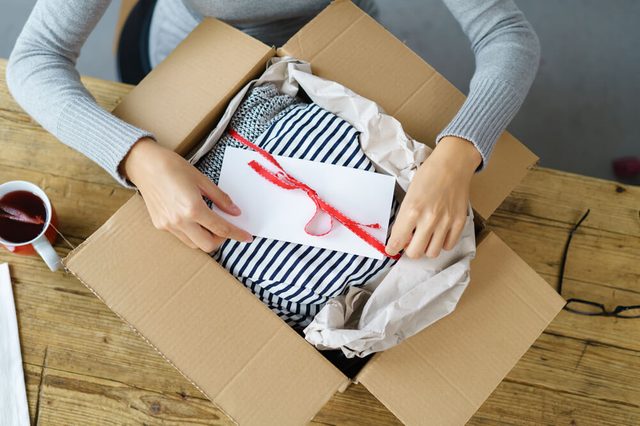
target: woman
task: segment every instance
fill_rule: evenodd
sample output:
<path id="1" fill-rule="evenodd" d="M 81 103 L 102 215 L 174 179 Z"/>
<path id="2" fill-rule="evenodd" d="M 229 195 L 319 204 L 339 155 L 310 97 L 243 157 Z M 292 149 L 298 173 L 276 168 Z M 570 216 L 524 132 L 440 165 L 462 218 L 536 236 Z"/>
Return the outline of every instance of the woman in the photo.
<path id="1" fill-rule="evenodd" d="M 229 197 L 181 157 L 155 143 L 152 134 L 122 121 L 99 107 L 80 81 L 75 62 L 86 39 L 112 0 L 39 0 L 16 43 L 7 68 L 7 81 L 12 94 L 24 109 L 44 127 L 64 143 L 78 150 L 100 165 L 124 186 L 133 184 L 140 190 L 155 226 L 171 232 L 188 246 L 211 252 L 226 238 L 250 242 L 251 235 L 227 222 L 207 208 L 202 196 L 206 196 L 224 211 L 237 216 L 241 212 Z M 393 255 L 404 249 L 408 256 L 415 258 L 425 255 L 435 257 L 444 249 L 451 249 L 458 240 L 465 221 L 471 177 L 486 165 L 497 138 L 518 110 L 533 80 L 539 60 L 539 42 L 531 26 L 511 0 L 443 0 L 470 40 L 476 61 L 476 69 L 472 79 L 468 98 L 452 121 L 437 137 L 435 150 L 419 169 L 402 204 L 388 242 L 387 252 Z M 214 16 L 231 24 L 268 44 L 281 45 L 303 25 L 328 4 L 329 0 L 158 0 L 150 29 L 150 61 L 155 66 L 196 26 L 203 16 Z M 370 13 L 375 12 L 372 0 L 362 0 L 355 3 Z"/>

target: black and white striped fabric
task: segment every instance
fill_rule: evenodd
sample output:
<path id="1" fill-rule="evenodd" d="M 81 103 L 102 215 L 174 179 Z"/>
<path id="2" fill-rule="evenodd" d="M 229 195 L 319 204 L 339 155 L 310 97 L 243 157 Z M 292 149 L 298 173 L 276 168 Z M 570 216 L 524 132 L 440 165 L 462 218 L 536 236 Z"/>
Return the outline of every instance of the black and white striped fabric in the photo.
<path id="1" fill-rule="evenodd" d="M 285 321 L 296 328 L 302 328 L 308 324 L 330 298 L 340 295 L 350 286 L 361 286 L 388 270 L 395 262 L 388 258 L 381 260 L 271 239 L 256 237 L 251 244 L 227 240 L 213 256 L 218 262 L 256 295 Z M 285 107 L 286 112 L 273 121 L 266 131 L 251 141 L 272 154 L 323 162 L 370 171 L 375 169 L 360 148 L 357 131 L 347 122 L 314 104 L 293 103 Z M 222 161 L 208 161 L 209 166 L 215 165 L 218 170 L 207 169 L 205 174 L 218 176 Z M 391 221 L 395 216 L 396 206 L 394 202 Z M 243 129 L 235 129 L 242 134 Z M 250 124 L 244 121 L 244 127 Z"/>

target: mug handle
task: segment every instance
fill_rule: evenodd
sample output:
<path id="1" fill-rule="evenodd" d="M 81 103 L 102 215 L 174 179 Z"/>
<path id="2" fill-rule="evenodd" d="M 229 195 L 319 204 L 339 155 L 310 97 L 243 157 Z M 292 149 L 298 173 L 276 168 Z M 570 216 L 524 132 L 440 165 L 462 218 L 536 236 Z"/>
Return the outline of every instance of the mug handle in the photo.
<path id="1" fill-rule="evenodd" d="M 36 251 L 45 262 L 51 271 L 56 271 L 60 268 L 61 264 L 61 259 L 55 251 L 52 245 L 43 233 L 43 234 L 34 241 L 32 245 Z"/>

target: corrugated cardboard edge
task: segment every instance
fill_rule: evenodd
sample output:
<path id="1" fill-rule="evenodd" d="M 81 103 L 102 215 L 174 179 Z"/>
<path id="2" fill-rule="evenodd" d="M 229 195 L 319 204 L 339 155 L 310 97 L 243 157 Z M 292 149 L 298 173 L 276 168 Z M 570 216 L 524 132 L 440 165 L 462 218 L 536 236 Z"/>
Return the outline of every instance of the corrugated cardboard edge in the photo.
<path id="1" fill-rule="evenodd" d="M 429 408 L 432 415 L 429 421 L 439 424 L 464 424 L 490 395 L 562 309 L 566 302 L 550 286 L 495 234 L 489 231 L 480 244 L 483 248 L 483 281 L 472 281 L 473 288 L 469 288 L 455 311 L 437 323 L 399 345 L 382 353 L 377 353 L 358 375 L 358 380 L 403 422 L 413 424 L 426 413 L 415 410 Z M 511 267 L 502 268 L 499 281 L 493 288 L 482 290 L 484 295 L 504 294 L 524 302 L 520 293 L 526 290 L 531 300 L 544 301 L 544 304 L 535 305 L 525 302 L 530 311 L 521 313 L 518 324 L 525 325 L 524 317 L 537 318 L 535 322 L 528 322 L 530 329 L 519 328 L 517 338 L 521 341 L 502 344 L 515 349 L 505 354 L 504 359 L 492 365 L 476 365 L 481 373 L 459 374 L 475 361 L 495 360 L 494 354 L 501 345 L 493 346 L 472 354 L 464 360 L 454 361 L 455 356 L 443 355 L 473 346 L 462 338 L 450 333 L 457 320 L 456 316 L 477 312 L 478 306 L 466 308 L 474 302 L 469 298 L 478 295 L 478 286 L 486 285 L 487 271 L 493 263 L 493 252 L 506 255 L 499 261 L 511 263 Z M 423 393 L 431 392 L 430 399 L 418 405 L 421 390 L 414 385 L 416 381 L 431 388 L 446 384 L 438 389 L 436 397 L 428 388 L 423 388 Z M 473 335 L 487 337 L 486 328 L 495 328 L 497 319 L 488 324 L 476 327 L 481 332 Z M 500 308 L 498 317 L 511 315 L 505 301 Z M 517 288 L 499 286 L 510 279 L 520 283 Z M 495 330 L 493 340 L 504 339 L 505 330 Z M 400 365 L 411 366 L 415 364 L 423 366 L 404 373 Z M 395 377 L 392 385 L 386 379 L 390 376 Z M 513 337 L 515 332 L 512 328 L 506 335 Z M 408 383 L 402 381 L 403 374 Z M 400 396 L 410 391 L 405 397 Z"/>
<path id="2" fill-rule="evenodd" d="M 217 392 L 215 397 L 207 392 L 198 384 L 197 379 L 192 378 L 161 350 L 159 345 L 152 340 L 120 312 L 120 308 L 113 306 L 94 286 L 89 284 L 85 276 L 73 268 L 74 261 L 81 253 L 86 258 L 84 251 L 98 238 L 101 242 L 97 243 L 98 247 L 105 244 L 112 247 L 115 252 L 126 251 L 129 246 L 127 241 L 120 241 L 117 230 L 122 230 L 122 220 L 126 222 L 131 215 L 126 213 L 139 212 L 135 216 L 146 218 L 148 229 L 152 228 L 145 209 L 142 199 L 134 200 L 135 195 L 120 209 L 125 211 L 118 211 L 95 233 L 66 256 L 63 263 L 68 271 L 74 276 L 148 344 L 166 360 L 169 364 L 175 368 L 207 398 L 237 424 L 242 420 L 232 414 L 235 409 L 227 409 L 225 405 L 238 399 L 233 397 L 237 392 L 239 383 L 247 383 L 247 377 L 245 373 L 248 366 L 255 368 L 253 360 L 264 358 L 258 355 L 262 349 L 255 353 L 243 367 L 235 372 L 230 378 Z M 305 350 L 313 354 L 312 359 L 319 362 L 336 373 L 336 378 L 326 381 L 322 393 L 317 392 L 312 399 L 313 405 L 306 404 L 307 417 L 294 419 L 297 421 L 310 421 L 313 417 L 339 389 L 343 388 L 349 383 L 349 379 L 342 374 L 304 340 L 298 340 L 299 344 L 305 345 Z M 284 330 L 294 338 L 299 339 L 295 332 L 285 323 L 277 317 L 237 280 L 233 279 L 242 293 L 243 297 L 250 298 L 251 302 L 264 310 L 264 314 L 280 323 L 272 338 L 279 334 Z M 158 236 L 163 235 L 165 240 L 170 240 L 175 248 L 183 251 L 188 249 L 164 232 L 153 229 Z M 260 419 L 258 423 L 254 413 L 241 412 L 240 416 L 248 417 L 247 424 L 269 424 L 269 421 Z M 87 259 L 79 259 L 79 264 L 74 267 L 82 269 L 82 265 Z M 284 419 L 289 414 L 283 411 Z M 212 261 L 207 257 L 207 263 Z M 231 388 L 231 393 L 225 392 Z M 266 342 L 263 347 L 267 346 Z"/>
<path id="3" fill-rule="evenodd" d="M 202 21 L 170 54 L 131 91 L 121 101 L 112 111 L 114 115 L 133 125 L 152 132 L 160 145 L 184 155 L 205 136 L 222 113 L 231 97 L 263 68 L 276 51 L 272 48 L 219 20 L 208 18 Z M 223 62 L 219 57 L 226 57 Z"/>
<path id="4" fill-rule="evenodd" d="M 236 84 L 228 95 L 224 99 L 221 103 L 222 107 L 218 110 L 211 113 L 206 117 L 205 122 L 213 123 L 218 121 L 219 116 L 221 116 L 224 110 L 231 99 L 241 88 L 245 86 L 247 78 Z M 250 69 L 246 74 L 248 76 L 260 75 L 259 71 L 266 69 L 267 63 L 276 53 L 275 48 L 270 48 L 258 62 L 255 66 Z M 209 133 L 211 129 L 211 126 L 204 125 L 206 126 L 195 127 L 188 135 L 186 139 L 188 141 L 199 141 L 205 138 Z M 193 143 L 182 145 L 178 151 L 175 151 L 185 157 L 192 147 Z"/>
<path id="5" fill-rule="evenodd" d="M 114 310 L 92 287 L 86 281 L 67 266 L 69 261 L 73 256 L 81 251 L 85 245 L 89 243 L 94 233 L 92 235 L 71 251 L 67 255 L 62 261 L 66 272 L 71 274 L 79 281 L 103 303 L 121 320 L 138 336 L 150 346 L 169 364 L 176 370 L 192 385 L 200 392 L 231 420 L 236 424 L 238 423 L 233 416 L 226 412 L 225 412 L 223 408 L 213 402 L 213 399 L 192 379 L 187 375 L 164 354 L 155 344 L 148 339 L 131 323 L 124 317 Z"/>

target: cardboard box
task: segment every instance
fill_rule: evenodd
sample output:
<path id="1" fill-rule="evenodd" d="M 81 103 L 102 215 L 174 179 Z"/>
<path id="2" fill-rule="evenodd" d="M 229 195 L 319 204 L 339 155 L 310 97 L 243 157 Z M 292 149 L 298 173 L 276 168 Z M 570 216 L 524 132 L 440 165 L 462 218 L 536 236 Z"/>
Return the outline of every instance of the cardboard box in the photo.
<path id="1" fill-rule="evenodd" d="M 141 196 L 135 195 L 103 226 L 65 259 L 66 267 L 212 401 L 239 424 L 304 424 L 310 420 L 336 391 L 344 390 L 351 381 L 206 254 L 186 247 L 171 235 L 153 228 Z M 465 97 L 424 61 L 349 1 L 337 1 L 329 6 L 277 51 L 215 19 L 204 20 L 181 45 L 128 95 L 115 110 L 117 116 L 156 133 L 160 143 L 185 155 L 213 126 L 236 91 L 263 71 L 267 60 L 274 55 L 289 55 L 311 62 L 315 74 L 334 80 L 379 103 L 386 111 L 395 116 L 415 139 L 430 143 L 460 107 Z M 472 262 L 471 282 L 454 313 L 392 349 L 375 355 L 355 378 L 406 424 L 465 424 L 560 310 L 565 302 L 534 271 L 481 222 L 490 216 L 538 158 L 506 132 L 499 140 L 488 168 L 473 179 L 472 202 L 480 219 L 477 258 Z"/>

